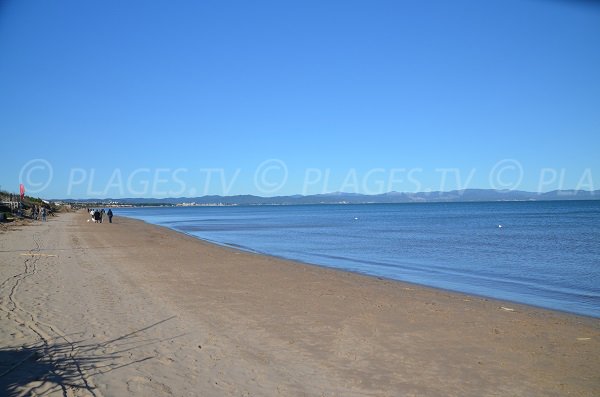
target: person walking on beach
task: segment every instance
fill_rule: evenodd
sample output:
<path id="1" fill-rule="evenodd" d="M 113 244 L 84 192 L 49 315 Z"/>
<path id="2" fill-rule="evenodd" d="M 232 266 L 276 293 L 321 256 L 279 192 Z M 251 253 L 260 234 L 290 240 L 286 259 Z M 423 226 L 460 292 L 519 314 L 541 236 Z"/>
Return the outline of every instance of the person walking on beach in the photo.
<path id="1" fill-rule="evenodd" d="M 100 223 L 102 223 L 103 219 L 103 214 L 104 216 L 105 211 L 106 210 L 102 209 L 100 211 Z"/>
<path id="2" fill-rule="evenodd" d="M 42 207 L 40 211 L 41 213 L 43 223 L 44 222 L 46 222 L 46 220 L 47 212 L 45 207 Z"/>
<path id="3" fill-rule="evenodd" d="M 107 215 L 109 219 L 109 223 L 113 223 L 112 222 L 113 213 L 111 209 L 109 207 L 108 213 L 107 211 Z"/>
<path id="4" fill-rule="evenodd" d="M 94 223 L 99 223 L 100 219 L 100 213 L 97 209 L 95 210 L 94 211 Z"/>

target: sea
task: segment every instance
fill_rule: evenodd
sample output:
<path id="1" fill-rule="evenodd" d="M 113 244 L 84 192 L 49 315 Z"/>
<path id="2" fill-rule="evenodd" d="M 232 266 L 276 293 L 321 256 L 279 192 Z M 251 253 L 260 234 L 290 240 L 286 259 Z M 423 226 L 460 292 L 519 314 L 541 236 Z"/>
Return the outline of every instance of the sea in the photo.
<path id="1" fill-rule="evenodd" d="M 169 228 L 214 243 L 326 267 L 514 302 L 600 318 L 600 201 L 532 201 L 528 202 L 425 203 L 387 204 L 333 205 L 174 207 L 121 208 L 114 210 L 116 216 L 126 216 Z"/>

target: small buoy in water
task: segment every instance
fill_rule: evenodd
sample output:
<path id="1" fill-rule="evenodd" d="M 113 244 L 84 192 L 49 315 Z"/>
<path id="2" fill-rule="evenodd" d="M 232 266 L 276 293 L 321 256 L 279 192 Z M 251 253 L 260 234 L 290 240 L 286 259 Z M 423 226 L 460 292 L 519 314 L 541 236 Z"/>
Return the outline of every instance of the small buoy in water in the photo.
<path id="1" fill-rule="evenodd" d="M 355 217 L 354 220 L 358 220 L 358 217 Z"/>
<path id="2" fill-rule="evenodd" d="M 502 228 L 503 227 L 500 223 L 500 225 L 498 225 L 498 228 Z"/>

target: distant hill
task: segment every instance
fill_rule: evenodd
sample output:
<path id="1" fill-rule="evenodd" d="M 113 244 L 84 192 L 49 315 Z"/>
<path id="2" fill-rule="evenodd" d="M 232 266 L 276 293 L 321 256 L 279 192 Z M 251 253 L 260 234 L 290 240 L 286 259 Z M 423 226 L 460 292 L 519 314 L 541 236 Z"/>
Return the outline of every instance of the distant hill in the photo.
<path id="1" fill-rule="evenodd" d="M 158 198 L 82 199 L 65 199 L 60 201 L 75 203 L 114 203 L 134 205 L 177 205 L 194 203 L 198 205 L 288 205 L 311 204 L 352 204 L 385 203 L 436 202 L 473 202 L 496 201 L 545 201 L 568 200 L 600 200 L 600 190 L 591 191 L 575 190 L 559 190 L 543 193 L 537 193 L 513 190 L 473 189 L 446 191 L 412 193 L 392 192 L 374 195 L 338 192 L 325 194 L 266 197 L 251 195 L 244 195 L 226 196 L 212 195 L 196 197 Z"/>

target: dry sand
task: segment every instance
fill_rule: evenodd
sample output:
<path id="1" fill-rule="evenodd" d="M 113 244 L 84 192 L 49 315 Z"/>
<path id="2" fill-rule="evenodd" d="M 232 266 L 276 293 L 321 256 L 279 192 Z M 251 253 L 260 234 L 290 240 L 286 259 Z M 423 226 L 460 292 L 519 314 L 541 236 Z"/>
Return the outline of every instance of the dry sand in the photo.
<path id="1" fill-rule="evenodd" d="M 114 223 L 90 224 L 82 211 L 0 233 L 0 395 L 199 396 L 600 396 L 600 320 L 582 317 L 320 268 L 216 246 L 166 229 L 115 216 Z"/>

